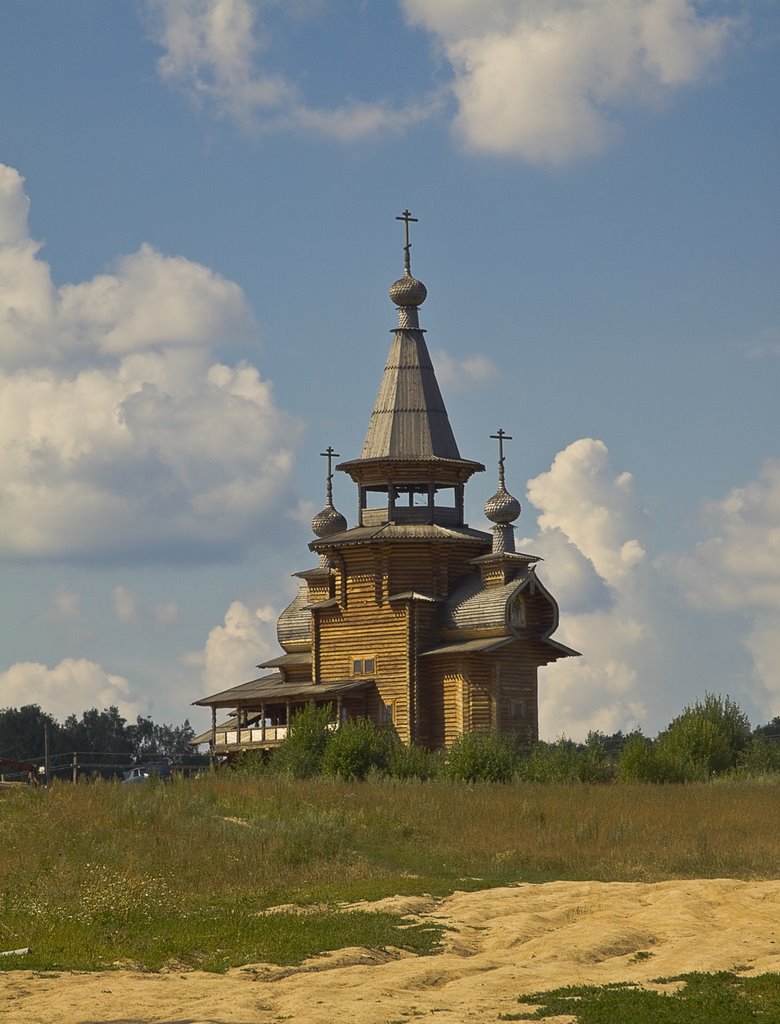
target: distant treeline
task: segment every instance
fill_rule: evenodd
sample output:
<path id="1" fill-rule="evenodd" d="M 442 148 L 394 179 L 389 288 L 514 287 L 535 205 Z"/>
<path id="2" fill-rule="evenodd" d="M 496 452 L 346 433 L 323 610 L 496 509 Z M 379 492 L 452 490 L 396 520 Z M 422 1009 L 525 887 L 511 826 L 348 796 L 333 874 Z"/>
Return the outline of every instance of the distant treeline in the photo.
<path id="1" fill-rule="evenodd" d="M 118 764 L 159 759 L 175 762 L 192 759 L 193 749 L 189 744 L 195 734 L 188 720 L 179 726 L 155 723 L 150 717 L 138 716 L 134 723 L 129 723 L 114 705 L 101 711 L 94 708 L 83 712 L 81 718 L 71 714 L 61 723 L 35 703 L 18 708 L 0 708 L 0 757 L 21 761 L 42 762 L 46 752 L 47 735 L 49 758 L 57 762 L 76 751 L 81 765 L 95 764 L 112 761 Z"/>

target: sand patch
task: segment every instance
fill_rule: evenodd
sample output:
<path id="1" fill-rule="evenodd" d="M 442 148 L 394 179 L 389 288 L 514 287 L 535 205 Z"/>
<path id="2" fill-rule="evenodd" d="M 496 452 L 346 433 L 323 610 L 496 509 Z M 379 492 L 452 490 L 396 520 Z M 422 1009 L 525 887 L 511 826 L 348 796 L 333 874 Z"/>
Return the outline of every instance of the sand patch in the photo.
<path id="1" fill-rule="evenodd" d="M 650 979 L 695 971 L 749 969 L 749 973 L 780 972 L 780 881 L 692 880 L 651 884 L 635 883 L 559 882 L 463 893 L 439 901 L 424 897 L 395 897 L 352 908 L 399 911 L 421 921 L 437 921 L 447 926 L 442 953 L 421 958 L 396 950 L 346 949 L 315 957 L 292 969 L 260 964 L 233 969 L 222 977 L 199 972 L 147 974 L 123 970 L 99 974 L 40 974 L 22 970 L 0 976 L 0 1014 L 4 1024 L 264 1024 L 285 1020 L 315 1024 L 382 1024 L 403 1020 L 456 1024 L 495 1021 L 499 1013 L 516 1011 L 520 994 L 572 984 L 601 984 L 613 981 L 648 983 Z"/>

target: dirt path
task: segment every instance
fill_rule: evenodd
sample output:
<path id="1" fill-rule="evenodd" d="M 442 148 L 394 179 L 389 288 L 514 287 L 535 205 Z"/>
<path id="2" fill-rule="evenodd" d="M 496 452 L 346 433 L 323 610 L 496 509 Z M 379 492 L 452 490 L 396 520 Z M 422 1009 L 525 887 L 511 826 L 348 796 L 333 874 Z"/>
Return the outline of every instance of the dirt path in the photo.
<path id="1" fill-rule="evenodd" d="M 123 971 L 98 974 L 37 975 L 24 970 L 0 975 L 0 1018 L 4 1024 L 266 1024 L 284 1020 L 314 1024 L 385 1024 L 404 1021 L 456 1024 L 496 1021 L 498 1014 L 517 1010 L 519 994 L 574 983 L 603 983 L 621 980 L 647 982 L 654 978 L 688 972 L 750 968 L 750 973 L 780 972 L 780 881 L 693 880 L 648 884 L 632 883 L 560 882 L 457 894 L 442 900 L 394 897 L 372 906 L 402 911 L 421 919 L 434 919 L 447 926 L 444 950 L 436 956 L 419 958 L 402 952 L 377 953 L 364 949 L 349 949 L 315 958 L 295 969 L 253 964 L 219 976 L 197 972 L 150 974 Z"/>

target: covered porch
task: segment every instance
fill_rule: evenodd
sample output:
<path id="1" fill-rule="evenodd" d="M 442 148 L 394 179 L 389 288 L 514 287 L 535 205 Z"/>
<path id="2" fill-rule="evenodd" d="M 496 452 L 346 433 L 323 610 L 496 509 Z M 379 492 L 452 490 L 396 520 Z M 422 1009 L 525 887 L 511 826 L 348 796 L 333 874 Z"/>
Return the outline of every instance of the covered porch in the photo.
<path id="1" fill-rule="evenodd" d="M 275 673 L 198 700 L 193 705 L 211 708 L 211 728 L 193 740 L 193 745 L 208 743 L 212 761 L 219 757 L 229 758 L 240 751 L 272 749 L 278 746 L 287 738 L 291 721 L 297 710 L 310 703 L 320 706 L 330 705 L 333 710 L 332 729 L 348 718 L 366 714 L 368 709 L 368 690 L 374 683 L 369 680 L 348 680 L 318 683 L 285 681 L 280 673 Z M 229 717 L 218 724 L 219 709 L 232 709 Z"/>

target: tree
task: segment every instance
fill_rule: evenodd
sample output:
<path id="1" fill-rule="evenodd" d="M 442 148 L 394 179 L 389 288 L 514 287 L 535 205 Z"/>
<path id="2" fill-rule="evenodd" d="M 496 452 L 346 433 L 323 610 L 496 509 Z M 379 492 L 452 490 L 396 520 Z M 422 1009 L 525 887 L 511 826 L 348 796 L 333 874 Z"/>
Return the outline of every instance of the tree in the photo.
<path id="1" fill-rule="evenodd" d="M 100 711 L 94 708 L 84 712 L 80 720 L 74 715 L 69 716 L 63 725 L 64 739 L 68 745 L 68 749 L 84 754 L 117 754 L 132 755 L 134 751 L 133 742 L 126 729 L 126 720 L 120 714 L 116 705 Z"/>
<path id="2" fill-rule="evenodd" d="M 747 747 L 751 737 L 751 729 L 747 717 L 728 695 L 724 697 L 705 693 L 705 698 L 686 707 L 657 738 L 656 750 L 661 765 L 680 773 L 685 781 L 703 780 L 735 767 L 743 750 Z"/>
<path id="3" fill-rule="evenodd" d="M 61 727 L 54 718 L 47 714 L 36 704 L 30 704 L 19 708 L 5 708 L 0 710 L 0 756 L 18 760 L 43 759 L 45 752 L 45 731 L 48 726 L 50 754 L 62 748 Z"/>
<path id="4" fill-rule="evenodd" d="M 192 753 L 190 742 L 194 737 L 194 731 L 187 718 L 182 726 L 174 726 L 166 724 L 157 725 L 148 717 L 138 715 L 135 725 L 128 725 L 126 731 L 132 745 L 135 756 L 142 759 L 164 758 L 170 760 L 178 760 Z"/>

